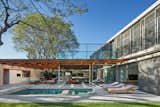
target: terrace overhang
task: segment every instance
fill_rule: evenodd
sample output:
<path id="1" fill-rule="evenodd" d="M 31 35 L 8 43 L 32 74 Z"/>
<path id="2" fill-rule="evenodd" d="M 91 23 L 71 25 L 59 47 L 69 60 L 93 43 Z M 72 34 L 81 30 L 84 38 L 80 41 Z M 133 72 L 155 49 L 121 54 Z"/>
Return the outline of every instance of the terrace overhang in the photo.
<path id="1" fill-rule="evenodd" d="M 58 67 L 61 67 L 61 69 L 88 69 L 90 65 L 111 65 L 125 62 L 126 61 L 128 60 L 126 59 L 0 59 L 0 64 L 15 66 L 30 68 L 39 69 L 51 69 L 55 70 L 60 68 Z"/>

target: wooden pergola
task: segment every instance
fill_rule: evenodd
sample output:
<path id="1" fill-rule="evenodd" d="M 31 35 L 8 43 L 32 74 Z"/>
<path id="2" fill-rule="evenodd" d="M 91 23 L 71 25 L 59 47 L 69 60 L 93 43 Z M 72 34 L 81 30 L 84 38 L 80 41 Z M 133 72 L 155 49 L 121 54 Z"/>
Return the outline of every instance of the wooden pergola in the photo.
<path id="1" fill-rule="evenodd" d="M 40 69 L 44 70 L 42 69 L 58 70 L 58 81 L 60 81 L 60 74 L 61 70 L 86 70 L 86 68 L 89 72 L 89 83 L 91 83 L 93 79 L 93 68 L 96 66 L 102 68 L 104 64 L 105 65 L 111 65 L 125 62 L 126 61 L 128 60 L 126 59 L 49 59 L 51 60 L 45 59 L 0 59 L 0 64 L 15 66 L 23 67 L 28 68 Z"/>
<path id="2" fill-rule="evenodd" d="M 51 69 L 56 70 L 54 69 L 59 69 L 60 66 L 63 69 L 89 69 L 89 66 L 92 65 L 111 65 L 119 63 L 122 63 L 128 60 L 126 59 L 49 59 L 51 60 L 45 59 L 0 59 L 0 64 L 2 64 L 16 66 L 31 68 L 40 69 Z"/>

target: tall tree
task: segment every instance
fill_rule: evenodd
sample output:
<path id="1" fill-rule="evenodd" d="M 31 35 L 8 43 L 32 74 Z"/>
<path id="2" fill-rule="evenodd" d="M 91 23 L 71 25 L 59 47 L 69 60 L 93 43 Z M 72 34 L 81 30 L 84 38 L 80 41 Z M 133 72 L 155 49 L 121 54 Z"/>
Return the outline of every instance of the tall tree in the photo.
<path id="1" fill-rule="evenodd" d="M 59 57 L 59 56 L 64 57 L 66 54 L 66 52 L 72 52 L 77 49 L 79 45 L 75 36 L 72 30 L 71 31 L 72 24 L 69 23 L 64 21 L 61 17 L 56 17 L 52 18 L 45 16 L 41 17 L 41 15 L 36 13 L 31 15 L 30 15 L 23 20 L 23 21 L 29 23 L 27 24 L 32 24 L 36 27 L 40 29 L 44 29 L 42 31 L 40 30 L 33 29 L 32 27 L 24 24 L 19 24 L 14 27 L 13 32 L 14 35 L 13 38 L 15 46 L 15 48 L 19 51 L 25 52 L 27 53 L 27 57 L 33 59 L 51 59 Z M 43 21 L 45 18 L 45 22 Z M 50 28 L 47 27 L 50 26 Z"/>
<path id="2" fill-rule="evenodd" d="M 83 0 L 0 0 L 0 45 L 2 45 L 3 44 L 2 39 L 2 35 L 6 32 L 13 26 L 17 24 L 22 23 L 32 27 L 32 28 L 42 30 L 38 28 L 37 28 L 33 25 L 22 21 L 21 19 L 26 17 L 29 14 L 37 12 L 41 14 L 42 17 L 45 14 L 49 15 L 53 17 L 54 16 L 58 16 L 67 17 L 76 14 L 76 13 L 81 14 L 87 11 L 85 4 Z M 45 22 L 44 18 L 43 19 Z"/>

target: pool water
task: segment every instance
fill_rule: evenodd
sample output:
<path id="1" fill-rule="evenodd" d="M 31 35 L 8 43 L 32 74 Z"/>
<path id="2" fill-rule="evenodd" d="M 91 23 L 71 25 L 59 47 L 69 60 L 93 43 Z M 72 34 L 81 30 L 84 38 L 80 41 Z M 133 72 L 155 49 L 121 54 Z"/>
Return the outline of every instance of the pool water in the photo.
<path id="1" fill-rule="evenodd" d="M 37 94 L 60 94 L 65 90 L 67 90 L 65 89 L 24 89 L 26 90 L 22 90 L 17 92 L 12 93 L 12 95 L 22 95 Z M 70 89 L 66 89 L 69 90 L 69 94 L 68 92 L 69 95 L 74 95 L 87 94 L 87 93 L 92 91 L 92 89 Z"/>

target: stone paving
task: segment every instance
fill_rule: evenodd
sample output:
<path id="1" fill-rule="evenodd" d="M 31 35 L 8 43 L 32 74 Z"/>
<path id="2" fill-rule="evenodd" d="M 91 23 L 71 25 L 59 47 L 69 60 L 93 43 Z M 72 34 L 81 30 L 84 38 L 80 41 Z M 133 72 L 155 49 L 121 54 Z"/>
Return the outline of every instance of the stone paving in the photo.
<path id="1" fill-rule="evenodd" d="M 15 89 L 17 88 L 18 90 L 18 87 L 23 88 L 29 87 L 33 89 L 41 88 L 52 89 L 52 88 L 55 89 L 59 88 L 66 89 L 72 89 L 85 88 L 86 89 L 90 88 L 94 89 L 94 93 L 90 94 L 80 95 L 81 96 L 75 95 L 43 95 L 45 94 L 37 95 L 13 95 L 1 94 L 4 92 L 5 88 L 3 86 L 3 90 L 1 86 L 0 95 L 0 102 L 15 102 L 13 103 L 22 102 L 37 102 L 41 103 L 53 102 L 155 102 L 160 101 L 160 96 L 158 96 L 142 92 L 138 91 L 137 94 L 109 94 L 100 87 L 98 86 L 91 86 L 83 84 L 84 85 L 49 85 L 43 84 L 41 85 L 22 85 L 10 86 L 12 87 L 7 86 L 7 90 L 9 90 L 11 87 L 11 90 L 15 88 Z"/>

